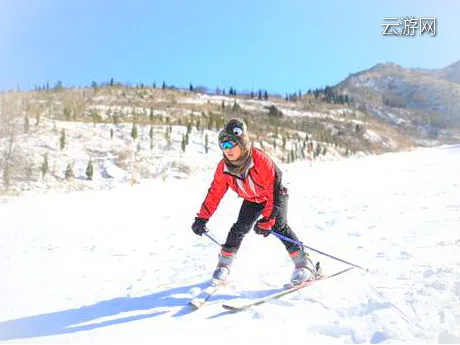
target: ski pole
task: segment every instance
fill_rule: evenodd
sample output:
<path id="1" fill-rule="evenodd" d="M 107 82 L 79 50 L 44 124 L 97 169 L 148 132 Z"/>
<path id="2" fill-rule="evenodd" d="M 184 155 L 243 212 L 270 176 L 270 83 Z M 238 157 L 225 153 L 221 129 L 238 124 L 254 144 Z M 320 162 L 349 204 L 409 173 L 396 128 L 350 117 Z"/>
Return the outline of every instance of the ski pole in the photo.
<path id="1" fill-rule="evenodd" d="M 219 246 L 221 246 L 221 244 L 213 237 L 206 232 L 203 234 L 206 236 L 215 243 Z"/>
<path id="2" fill-rule="evenodd" d="M 369 270 L 358 265 L 352 263 L 333 256 L 324 252 L 321 251 L 305 245 L 301 242 L 300 241 L 296 241 L 290 238 L 276 232 L 272 231 L 271 232 L 271 233 L 280 239 L 296 244 L 326 256 L 333 259 L 349 265 L 363 270 L 367 272 L 369 271 Z"/>

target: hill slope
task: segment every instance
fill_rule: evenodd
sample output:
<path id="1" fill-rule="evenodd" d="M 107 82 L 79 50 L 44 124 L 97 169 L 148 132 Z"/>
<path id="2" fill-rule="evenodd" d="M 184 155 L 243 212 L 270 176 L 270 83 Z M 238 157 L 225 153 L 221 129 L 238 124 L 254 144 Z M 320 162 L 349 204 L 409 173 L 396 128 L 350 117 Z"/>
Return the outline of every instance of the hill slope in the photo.
<path id="1" fill-rule="evenodd" d="M 442 142 L 459 141 L 460 117 L 460 61 L 440 70 L 408 69 L 395 64 L 379 64 L 367 70 L 352 75 L 341 83 L 337 85 L 337 89 L 348 94 L 372 113 L 399 128 L 402 132 L 420 142 L 416 139 L 434 138 Z"/>
<path id="2" fill-rule="evenodd" d="M 212 168 L 220 158 L 221 153 L 217 146 L 217 134 L 227 119 L 239 116 L 248 122 L 254 147 L 264 148 L 279 164 L 308 159 L 308 143 L 312 142 L 314 150 L 310 155 L 317 160 L 334 160 L 348 157 L 408 149 L 412 146 L 411 142 L 389 125 L 350 104 L 330 104 L 309 94 L 291 102 L 271 95 L 268 99 L 255 99 L 247 95 L 232 96 L 224 95 L 211 95 L 175 89 L 159 89 L 141 86 L 105 85 L 91 88 L 63 88 L 34 92 L 4 93 L 0 107 L 2 126 L 0 137 L 0 171 L 4 190 L 15 191 L 54 188 L 73 189 L 109 187 L 119 181 L 130 182 L 153 178 L 186 177 L 195 171 Z M 92 181 L 88 181 L 87 169 L 90 161 L 93 167 Z"/>

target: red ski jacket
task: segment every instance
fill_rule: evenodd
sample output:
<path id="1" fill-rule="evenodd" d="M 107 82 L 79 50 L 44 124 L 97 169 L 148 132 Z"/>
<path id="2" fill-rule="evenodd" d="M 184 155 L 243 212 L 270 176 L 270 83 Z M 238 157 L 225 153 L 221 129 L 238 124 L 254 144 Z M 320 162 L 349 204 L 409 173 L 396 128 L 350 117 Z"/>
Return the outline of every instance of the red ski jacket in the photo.
<path id="1" fill-rule="evenodd" d="M 256 148 L 252 148 L 252 160 L 244 176 L 237 176 L 231 173 L 226 167 L 225 161 L 222 159 L 219 163 L 215 172 L 213 180 L 203 203 L 197 217 L 204 219 L 208 219 L 212 216 L 229 187 L 241 197 L 248 201 L 265 205 L 262 211 L 262 216 L 267 219 L 275 219 L 278 213 L 277 200 L 278 202 L 278 194 L 281 188 L 281 171 L 267 154 Z"/>

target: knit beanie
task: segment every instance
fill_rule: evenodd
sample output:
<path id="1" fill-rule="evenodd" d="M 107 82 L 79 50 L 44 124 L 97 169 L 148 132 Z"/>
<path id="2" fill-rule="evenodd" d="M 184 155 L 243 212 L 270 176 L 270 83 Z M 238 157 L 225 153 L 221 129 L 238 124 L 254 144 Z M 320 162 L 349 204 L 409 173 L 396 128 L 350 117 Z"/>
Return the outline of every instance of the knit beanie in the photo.
<path id="1" fill-rule="evenodd" d="M 230 141 L 234 142 L 239 145 L 244 153 L 248 151 L 250 147 L 249 134 L 248 136 L 247 127 L 244 121 L 239 119 L 234 118 L 229 121 L 225 126 L 223 130 L 219 134 L 219 144 L 226 141 Z"/>
<path id="2" fill-rule="evenodd" d="M 228 170 L 232 173 L 238 176 L 245 176 L 252 161 L 251 146 L 247 129 L 245 122 L 239 119 L 234 118 L 229 121 L 225 126 L 223 130 L 219 134 L 219 145 L 226 141 L 231 141 L 237 144 L 241 149 L 241 156 L 238 160 L 234 161 L 230 161 L 224 153 L 223 158 L 226 164 Z"/>

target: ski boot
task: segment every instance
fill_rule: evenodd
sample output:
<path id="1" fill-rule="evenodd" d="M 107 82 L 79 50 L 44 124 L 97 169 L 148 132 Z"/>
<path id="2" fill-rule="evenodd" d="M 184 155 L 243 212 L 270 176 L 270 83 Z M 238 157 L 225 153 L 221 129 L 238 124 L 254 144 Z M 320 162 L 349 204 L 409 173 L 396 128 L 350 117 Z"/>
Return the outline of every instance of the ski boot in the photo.
<path id="1" fill-rule="evenodd" d="M 227 281 L 228 277 L 230 274 L 230 269 L 234 259 L 234 253 L 228 252 L 221 250 L 221 253 L 219 254 L 217 267 L 216 268 L 212 276 L 212 283 L 218 285 L 223 285 Z"/>
<path id="2" fill-rule="evenodd" d="M 295 265 L 295 267 L 291 277 L 291 285 L 298 285 L 306 281 L 317 279 L 321 276 L 321 267 L 318 261 L 315 266 L 307 253 L 301 250 L 299 250 L 290 254 L 291 258 Z"/>

